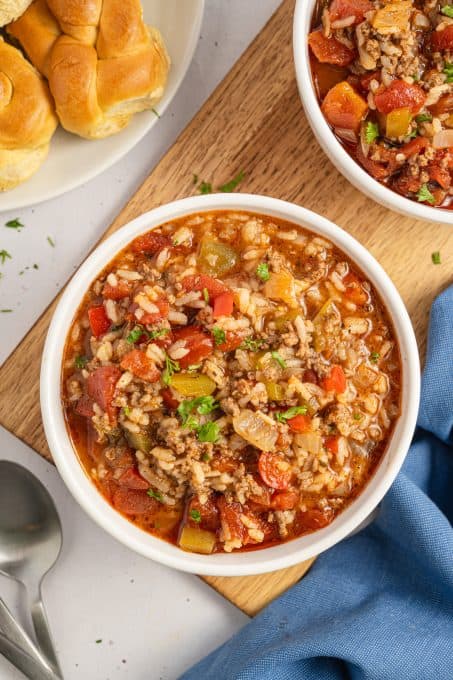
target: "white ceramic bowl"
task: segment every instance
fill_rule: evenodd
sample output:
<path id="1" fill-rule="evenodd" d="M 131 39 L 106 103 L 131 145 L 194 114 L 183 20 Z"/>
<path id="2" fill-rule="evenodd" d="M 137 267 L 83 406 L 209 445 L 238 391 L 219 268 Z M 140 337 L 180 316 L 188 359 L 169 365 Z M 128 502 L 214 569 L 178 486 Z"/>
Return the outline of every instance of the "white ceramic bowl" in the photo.
<path id="1" fill-rule="evenodd" d="M 321 111 L 312 78 L 307 37 L 310 32 L 314 8 L 317 0 L 297 0 L 294 19 L 293 35 L 295 68 L 300 95 L 308 120 L 319 143 L 328 157 L 338 170 L 358 189 L 371 198 L 388 208 L 413 218 L 442 223 L 453 224 L 453 211 L 434 208 L 401 196 L 372 178 L 347 152 L 336 138 Z"/>
<path id="2" fill-rule="evenodd" d="M 381 500 L 395 478 L 405 458 L 415 426 L 418 407 L 420 376 L 417 346 L 410 320 L 400 296 L 387 274 L 367 250 L 348 234 L 324 218 L 301 207 L 272 198 L 242 194 L 216 194 L 189 198 L 162 206 L 139 217 L 115 233 L 92 253 L 70 281 L 55 311 L 44 348 L 41 373 L 41 406 L 46 436 L 54 459 L 64 481 L 77 501 L 97 523 L 118 540 L 140 554 L 174 568 L 193 573 L 232 576 L 262 573 L 290 566 L 314 556 L 330 547 L 348 535 L 364 521 Z M 205 556 L 185 552 L 139 529 L 114 510 L 97 490 L 82 468 L 74 451 L 66 429 L 60 398 L 61 365 L 66 337 L 76 311 L 86 291 L 102 269 L 136 236 L 169 221 L 192 213 L 216 210 L 246 210 L 286 220 L 305 227 L 331 240 L 349 256 L 367 276 L 380 294 L 393 321 L 401 352 L 402 366 L 402 412 L 382 462 L 361 495 L 327 527 L 281 545 L 251 552 Z"/>

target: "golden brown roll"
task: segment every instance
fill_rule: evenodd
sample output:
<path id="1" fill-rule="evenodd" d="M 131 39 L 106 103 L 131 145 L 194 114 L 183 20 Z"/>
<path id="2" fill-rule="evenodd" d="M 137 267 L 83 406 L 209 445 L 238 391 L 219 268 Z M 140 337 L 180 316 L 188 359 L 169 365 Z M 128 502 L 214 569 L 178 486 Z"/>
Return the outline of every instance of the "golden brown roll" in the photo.
<path id="1" fill-rule="evenodd" d="M 140 0 L 35 0 L 23 16 L 8 26 L 8 32 L 18 40 L 36 68 L 48 79 L 59 119 L 65 129 L 86 138 L 101 138 L 116 133 L 128 124 L 133 114 L 154 107 L 162 97 L 165 88 L 170 62 L 160 31 L 144 25 Z"/>
<path id="2" fill-rule="evenodd" d="M 27 8 L 30 4 L 32 0 L 0 0 L 0 27 L 4 26 L 17 18 L 24 13 Z"/>
<path id="3" fill-rule="evenodd" d="M 0 37 L 0 191 L 10 189 L 29 178 L 40 167 L 47 155 L 50 141 L 58 123 L 47 85 L 32 65 L 26 61 L 19 50 L 7 44 Z"/>

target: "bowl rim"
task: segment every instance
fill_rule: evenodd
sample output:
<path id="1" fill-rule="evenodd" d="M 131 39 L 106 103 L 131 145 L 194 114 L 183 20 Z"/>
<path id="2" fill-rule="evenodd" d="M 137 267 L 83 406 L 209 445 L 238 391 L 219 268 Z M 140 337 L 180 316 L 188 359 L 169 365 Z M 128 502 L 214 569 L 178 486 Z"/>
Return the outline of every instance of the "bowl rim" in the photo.
<path id="1" fill-rule="evenodd" d="M 40 384 L 41 407 L 45 434 L 56 465 L 69 491 L 90 517 L 115 538 L 136 552 L 170 567 L 191 573 L 224 576 L 238 576 L 264 573 L 291 566 L 316 556 L 353 532 L 379 504 L 400 470 L 408 450 L 416 424 L 420 387 L 420 375 L 417 343 L 407 311 L 393 283 L 382 267 L 366 249 L 348 233 L 325 218 L 300 206 L 270 197 L 245 194 L 212 194 L 183 199 L 161 206 L 141 215 L 115 232 L 94 250 L 69 282 L 54 312 L 48 332 L 42 357 Z M 393 323 L 398 340 L 403 368 L 402 401 L 402 415 L 398 420 L 383 459 L 362 493 L 328 526 L 315 532 L 276 546 L 255 551 L 229 554 L 201 555 L 186 552 L 136 527 L 113 508 L 98 491 L 81 466 L 66 429 L 61 402 L 60 386 L 62 358 L 68 331 L 81 300 L 92 282 L 117 253 L 138 235 L 179 217 L 217 210 L 242 210 L 286 220 L 326 237 L 346 253 L 364 272 L 376 288 Z"/>
<path id="2" fill-rule="evenodd" d="M 307 37 L 310 30 L 313 11 L 316 0 L 296 0 L 296 4 L 293 24 L 293 48 L 296 76 L 300 97 L 309 123 L 318 142 L 332 163 L 345 177 L 352 184 L 363 193 L 385 207 L 410 217 L 431 222 L 435 222 L 453 225 L 453 211 L 446 209 L 434 208 L 401 196 L 373 178 L 351 157 L 338 140 L 322 114 L 314 86 L 311 72 Z"/>

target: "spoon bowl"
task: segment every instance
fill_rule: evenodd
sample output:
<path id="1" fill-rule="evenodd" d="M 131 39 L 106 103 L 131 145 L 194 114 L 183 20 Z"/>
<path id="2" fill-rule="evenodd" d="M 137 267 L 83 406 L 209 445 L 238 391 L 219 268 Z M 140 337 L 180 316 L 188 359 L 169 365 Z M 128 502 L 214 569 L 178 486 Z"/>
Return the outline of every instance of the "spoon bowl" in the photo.
<path id="1" fill-rule="evenodd" d="M 41 595 L 41 584 L 44 577 L 57 561 L 62 545 L 62 532 L 60 520 L 52 499 L 42 483 L 30 472 L 20 465 L 7 461 L 0 461 L 0 573 L 17 580 L 25 585 L 29 597 L 32 619 L 38 641 L 43 652 L 56 672 L 61 674 L 49 629 Z"/>

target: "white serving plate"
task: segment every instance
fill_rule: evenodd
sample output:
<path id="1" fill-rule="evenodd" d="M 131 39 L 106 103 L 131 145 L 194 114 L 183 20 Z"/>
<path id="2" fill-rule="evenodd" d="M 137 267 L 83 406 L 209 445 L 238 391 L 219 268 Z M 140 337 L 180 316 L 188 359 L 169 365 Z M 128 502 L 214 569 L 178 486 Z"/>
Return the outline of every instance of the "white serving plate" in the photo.
<path id="1" fill-rule="evenodd" d="M 105 139 L 96 141 L 86 140 L 64 131 L 60 126 L 52 139 L 48 157 L 36 174 L 29 180 L 10 191 L 0 194 L 0 211 L 13 210 L 35 204 L 58 196 L 87 182 L 111 166 L 136 145 L 159 119 L 151 110 L 135 115 L 128 127 L 119 133 Z M 162 32 L 172 63 L 165 95 L 156 108 L 161 116 L 170 104 L 187 72 L 198 42 L 204 9 L 205 0 L 143 0 L 144 16 L 146 22 L 155 26 Z"/>

